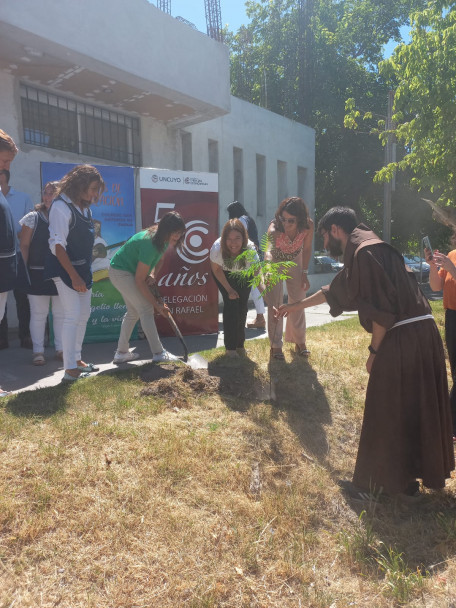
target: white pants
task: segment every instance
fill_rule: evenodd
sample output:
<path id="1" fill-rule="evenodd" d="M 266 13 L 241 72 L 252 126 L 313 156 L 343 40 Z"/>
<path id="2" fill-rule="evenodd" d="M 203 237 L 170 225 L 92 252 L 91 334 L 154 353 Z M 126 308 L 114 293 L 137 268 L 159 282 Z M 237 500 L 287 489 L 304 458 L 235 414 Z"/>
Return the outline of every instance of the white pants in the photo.
<path id="1" fill-rule="evenodd" d="M 30 332 L 33 345 L 33 353 L 44 353 L 44 338 L 46 322 L 48 316 L 50 303 L 52 302 L 52 313 L 55 347 L 56 351 L 62 351 L 62 330 L 64 315 L 64 311 L 59 297 L 48 295 L 33 295 L 29 294 L 28 297 L 30 305 Z"/>
<path id="2" fill-rule="evenodd" d="M 257 315 L 261 315 L 260 314 L 264 315 L 265 311 L 265 306 L 263 298 L 261 297 L 259 289 L 257 287 L 253 289 L 252 289 L 250 294 L 250 298 L 253 300 L 255 308 Z"/>
<path id="3" fill-rule="evenodd" d="M 3 318 L 5 311 L 7 301 L 8 293 L 9 292 L 1 292 L 0 295 L 0 320 L 3 319 Z"/>
<path id="4" fill-rule="evenodd" d="M 158 335 L 154 319 L 154 314 L 155 310 L 153 306 L 142 294 L 139 290 L 136 284 L 134 275 L 130 272 L 117 269 L 110 266 L 109 271 L 109 276 L 112 283 L 121 294 L 127 307 L 127 311 L 123 317 L 119 339 L 117 348 L 118 352 L 127 352 L 129 349 L 129 341 L 133 330 L 138 320 L 141 320 L 141 326 L 147 338 L 152 354 L 163 352 L 163 347 Z"/>
<path id="5" fill-rule="evenodd" d="M 55 283 L 64 313 L 62 332 L 62 344 L 64 368 L 68 370 L 77 368 L 77 361 L 81 359 L 82 344 L 91 310 L 91 301 L 92 289 L 82 293 L 69 288 L 60 278 L 53 278 Z"/>

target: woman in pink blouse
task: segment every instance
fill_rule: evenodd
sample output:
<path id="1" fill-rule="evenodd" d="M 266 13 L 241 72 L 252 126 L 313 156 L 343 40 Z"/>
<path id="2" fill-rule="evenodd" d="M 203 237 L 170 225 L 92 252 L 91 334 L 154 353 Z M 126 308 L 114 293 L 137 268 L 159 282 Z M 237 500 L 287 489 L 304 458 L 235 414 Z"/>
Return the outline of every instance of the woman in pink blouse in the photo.
<path id="1" fill-rule="evenodd" d="M 311 254 L 314 229 L 314 224 L 309 215 L 307 207 L 302 199 L 298 197 L 291 197 L 282 201 L 268 229 L 268 248 L 265 258 L 274 262 L 287 261 L 293 261 L 296 265 L 286 271 L 290 278 L 286 280 L 289 304 L 305 297 L 307 291 L 310 287 L 307 274 Z M 274 319 L 273 307 L 278 308 L 283 302 L 283 282 L 273 288 L 267 296 L 268 310 L 268 332 L 271 348 L 271 357 L 283 360 L 284 356 L 282 351 L 283 341 L 283 318 Z M 295 344 L 295 350 L 299 355 L 307 357 L 310 353 L 306 346 L 306 328 L 305 311 L 301 310 L 295 313 L 290 313 L 287 318 L 285 334 L 285 340 Z"/>

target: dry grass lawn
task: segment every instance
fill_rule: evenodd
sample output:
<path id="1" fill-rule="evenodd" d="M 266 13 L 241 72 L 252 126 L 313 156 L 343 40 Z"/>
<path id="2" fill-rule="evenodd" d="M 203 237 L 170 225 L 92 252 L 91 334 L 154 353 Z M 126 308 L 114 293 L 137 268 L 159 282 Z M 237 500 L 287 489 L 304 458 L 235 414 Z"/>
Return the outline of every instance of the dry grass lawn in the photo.
<path id="1" fill-rule="evenodd" d="M 205 353 L 210 362 L 209 375 L 174 365 L 149 366 L 131 371 L 84 380 L 76 385 L 20 394 L 0 401 L 0 607 L 86 608 L 209 608 L 213 607 L 318 608 L 421 606 L 438 608 L 456 606 L 456 479 L 449 481 L 444 492 L 426 494 L 420 503 L 384 500 L 378 504 L 354 505 L 341 494 L 336 480 L 352 477 L 368 376 L 364 369 L 369 338 L 354 319 L 309 330 L 308 344 L 313 354 L 309 362 L 286 352 L 286 361 L 269 363 L 266 339 L 248 343 L 248 357 L 239 362 L 225 359 L 219 350 Z M 434 306 L 438 322 L 443 327 L 442 304 Z"/>

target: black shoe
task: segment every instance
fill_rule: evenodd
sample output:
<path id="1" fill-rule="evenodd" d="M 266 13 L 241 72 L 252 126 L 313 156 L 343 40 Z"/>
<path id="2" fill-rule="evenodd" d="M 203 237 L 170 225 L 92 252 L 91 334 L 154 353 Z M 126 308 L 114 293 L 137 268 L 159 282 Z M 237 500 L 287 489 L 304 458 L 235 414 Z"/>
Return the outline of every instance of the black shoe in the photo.
<path id="1" fill-rule="evenodd" d="M 3 350 L 8 348 L 9 346 L 8 340 L 3 339 L 1 340 L 0 341 L 0 350 Z"/>
<path id="2" fill-rule="evenodd" d="M 23 338 L 20 340 L 20 344 L 22 348 L 32 349 L 33 347 L 33 345 L 32 340 L 30 336 Z"/>

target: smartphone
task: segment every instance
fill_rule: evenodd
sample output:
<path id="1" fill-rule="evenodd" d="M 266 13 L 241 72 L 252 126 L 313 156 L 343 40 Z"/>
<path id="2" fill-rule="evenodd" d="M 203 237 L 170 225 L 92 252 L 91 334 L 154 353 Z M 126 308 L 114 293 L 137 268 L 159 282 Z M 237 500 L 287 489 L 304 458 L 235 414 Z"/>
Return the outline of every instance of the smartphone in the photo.
<path id="1" fill-rule="evenodd" d="M 423 244 L 424 248 L 429 250 L 430 252 L 429 259 L 432 259 L 433 257 L 433 251 L 431 246 L 429 237 L 428 236 L 424 236 L 426 237 L 423 237 Z"/>

